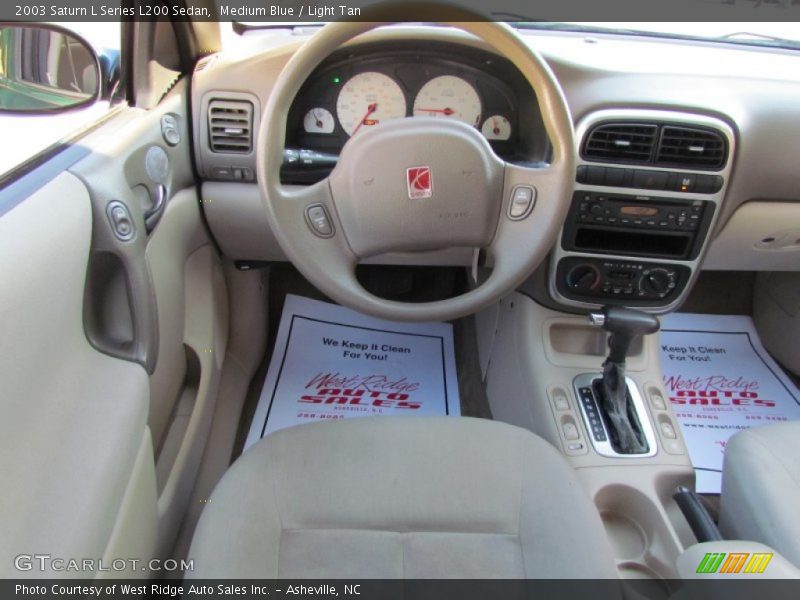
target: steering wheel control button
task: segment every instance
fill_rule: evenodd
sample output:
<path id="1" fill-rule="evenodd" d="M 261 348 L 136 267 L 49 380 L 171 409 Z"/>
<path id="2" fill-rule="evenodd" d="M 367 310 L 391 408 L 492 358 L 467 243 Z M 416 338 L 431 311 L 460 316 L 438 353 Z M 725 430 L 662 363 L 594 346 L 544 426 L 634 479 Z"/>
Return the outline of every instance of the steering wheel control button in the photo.
<path id="1" fill-rule="evenodd" d="M 320 204 L 316 204 L 306 207 L 306 219 L 309 226 L 314 233 L 320 237 L 325 238 L 333 237 L 334 230 L 329 216 L 324 206 Z"/>
<path id="2" fill-rule="evenodd" d="M 511 203 L 509 209 L 509 218 L 513 220 L 521 220 L 527 217 L 532 210 L 535 203 L 536 195 L 536 189 L 530 186 L 516 186 L 512 192 Z"/>
<path id="3" fill-rule="evenodd" d="M 126 205 L 118 201 L 112 201 L 107 204 L 106 213 L 115 236 L 121 241 L 129 241 L 135 236 L 135 227 L 129 211 Z"/>

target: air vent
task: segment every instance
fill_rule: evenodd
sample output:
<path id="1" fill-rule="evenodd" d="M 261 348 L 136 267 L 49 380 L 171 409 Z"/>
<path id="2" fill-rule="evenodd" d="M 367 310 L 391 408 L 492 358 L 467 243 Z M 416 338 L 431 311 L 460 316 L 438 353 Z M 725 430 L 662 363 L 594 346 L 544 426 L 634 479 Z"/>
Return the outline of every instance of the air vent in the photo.
<path id="1" fill-rule="evenodd" d="M 584 143 L 583 154 L 584 158 L 605 162 L 646 163 L 652 159 L 653 149 L 657 135 L 657 126 L 652 124 L 620 123 L 604 123 L 591 130 Z"/>
<path id="2" fill-rule="evenodd" d="M 656 157 L 656 165 L 673 166 L 704 169 L 719 169 L 724 165 L 727 152 L 727 145 L 722 135 L 714 131 L 680 126 L 665 125 L 662 130 L 661 138 Z"/>
<path id="3" fill-rule="evenodd" d="M 252 135 L 253 105 L 248 101 L 213 100 L 209 103 L 208 112 L 208 125 L 210 146 L 213 153 L 234 153 L 245 154 L 251 152 L 252 146 Z"/>

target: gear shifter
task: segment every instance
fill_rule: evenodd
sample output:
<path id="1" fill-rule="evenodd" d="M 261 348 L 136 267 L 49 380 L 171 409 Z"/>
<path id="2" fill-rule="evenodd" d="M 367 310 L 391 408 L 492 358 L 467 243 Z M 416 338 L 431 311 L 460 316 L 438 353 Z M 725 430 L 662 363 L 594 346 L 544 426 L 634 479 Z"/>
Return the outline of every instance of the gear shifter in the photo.
<path id="1" fill-rule="evenodd" d="M 656 317 L 643 312 L 626 308 L 605 306 L 602 311 L 590 313 L 590 320 L 593 325 L 600 327 L 611 333 L 609 340 L 609 353 L 603 365 L 603 376 L 596 392 L 600 399 L 600 408 L 605 414 L 610 433 L 617 451 L 623 454 L 642 454 L 649 451 L 628 392 L 625 375 L 625 362 L 631 344 L 637 337 L 658 332 L 660 325 Z"/>

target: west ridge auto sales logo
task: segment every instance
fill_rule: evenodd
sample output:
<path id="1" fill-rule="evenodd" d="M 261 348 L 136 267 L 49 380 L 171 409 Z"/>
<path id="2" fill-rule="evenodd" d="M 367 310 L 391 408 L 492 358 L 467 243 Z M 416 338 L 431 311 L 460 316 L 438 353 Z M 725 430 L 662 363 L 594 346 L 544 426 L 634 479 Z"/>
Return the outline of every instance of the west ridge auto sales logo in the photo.
<path id="1" fill-rule="evenodd" d="M 408 381 L 406 378 L 394 379 L 382 374 L 356 375 L 346 376 L 338 373 L 319 373 L 306 383 L 305 388 L 313 390 L 311 394 L 302 395 L 297 402 L 310 404 L 341 405 L 360 407 L 408 409 L 413 411 L 421 408 L 423 403 L 419 398 L 414 398 L 414 393 L 419 390 L 420 383 Z"/>
<path id="2" fill-rule="evenodd" d="M 766 408 L 772 408 L 776 406 L 775 401 L 759 397 L 757 381 L 752 381 L 739 377 L 734 378 L 717 375 L 688 378 L 678 375 L 665 377 L 664 384 L 672 403 L 678 405 L 725 406 L 754 406 Z"/>

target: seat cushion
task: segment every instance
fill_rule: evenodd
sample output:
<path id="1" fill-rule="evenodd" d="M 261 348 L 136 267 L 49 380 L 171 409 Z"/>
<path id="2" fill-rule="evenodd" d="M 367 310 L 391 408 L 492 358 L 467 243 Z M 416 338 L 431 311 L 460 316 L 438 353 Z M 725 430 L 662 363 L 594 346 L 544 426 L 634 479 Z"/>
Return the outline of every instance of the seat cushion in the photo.
<path id="1" fill-rule="evenodd" d="M 723 470 L 720 521 L 720 530 L 726 538 L 758 541 L 773 547 L 794 564 L 800 566 L 800 422 L 788 422 L 741 431 L 731 438 L 726 446 Z"/>
<path id="2" fill-rule="evenodd" d="M 204 510 L 191 547 L 194 570 L 186 576 L 196 578 L 515 578 L 616 578 L 613 556 L 597 511 L 565 458 L 544 440 L 523 429 L 491 421 L 466 418 L 393 418 L 377 417 L 318 423 L 278 431 L 251 447 L 225 474 Z"/>

